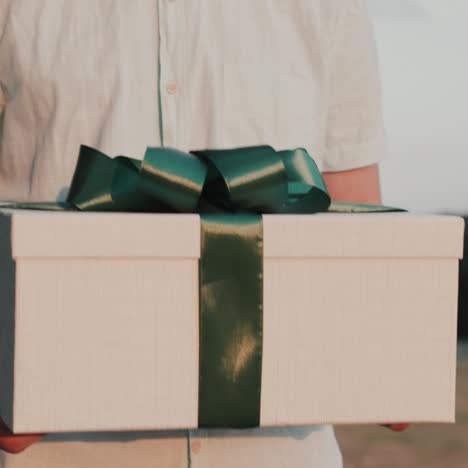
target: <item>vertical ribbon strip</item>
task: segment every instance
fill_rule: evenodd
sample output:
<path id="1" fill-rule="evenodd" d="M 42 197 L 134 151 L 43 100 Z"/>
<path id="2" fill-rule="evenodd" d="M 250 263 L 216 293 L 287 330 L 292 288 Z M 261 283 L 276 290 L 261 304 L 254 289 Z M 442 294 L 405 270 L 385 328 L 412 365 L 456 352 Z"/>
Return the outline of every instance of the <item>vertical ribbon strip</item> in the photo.
<path id="1" fill-rule="evenodd" d="M 249 214 L 228 216 L 222 215 L 201 215 L 201 247 L 203 254 L 200 261 L 200 337 L 199 404 L 198 415 L 199 427 L 219 427 L 227 424 L 231 427 L 254 427 L 260 425 L 260 401 L 262 358 L 263 304 L 263 237 L 261 216 Z"/>

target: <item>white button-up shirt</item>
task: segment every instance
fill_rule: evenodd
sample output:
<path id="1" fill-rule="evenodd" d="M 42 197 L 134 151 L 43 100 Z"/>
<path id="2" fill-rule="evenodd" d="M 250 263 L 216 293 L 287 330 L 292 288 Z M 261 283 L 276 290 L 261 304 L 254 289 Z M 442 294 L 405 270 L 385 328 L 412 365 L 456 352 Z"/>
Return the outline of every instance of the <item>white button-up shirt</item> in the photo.
<path id="1" fill-rule="evenodd" d="M 80 144 L 93 146 L 112 156 L 122 154 L 141 159 L 147 146 L 171 146 L 186 150 L 269 144 L 278 149 L 305 147 L 324 171 L 339 171 L 376 163 L 384 153 L 379 84 L 372 33 L 363 0 L 2 0 L 0 4 L 0 129 L 0 200 L 34 201 L 64 199 L 73 173 Z M 18 456 L 2 454 L 4 468 L 105 467 L 221 468 L 340 467 L 342 462 L 331 427 L 321 426 L 312 428 L 234 431 L 193 431 L 189 433 L 50 436 Z"/>

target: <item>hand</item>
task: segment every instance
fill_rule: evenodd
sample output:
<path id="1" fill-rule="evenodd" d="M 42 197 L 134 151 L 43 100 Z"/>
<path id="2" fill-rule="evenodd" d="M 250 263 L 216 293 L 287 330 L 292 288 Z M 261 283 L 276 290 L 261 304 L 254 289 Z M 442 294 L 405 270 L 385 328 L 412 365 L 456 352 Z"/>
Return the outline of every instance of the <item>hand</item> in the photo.
<path id="1" fill-rule="evenodd" d="M 406 430 L 410 425 L 411 424 L 405 423 L 394 423 L 392 424 L 386 424 L 382 425 L 382 426 L 387 428 L 394 432 L 402 432 Z"/>
<path id="2" fill-rule="evenodd" d="M 25 434 L 17 435 L 13 434 L 3 421 L 0 418 L 0 449 L 12 454 L 20 453 L 39 440 L 43 437 L 43 434 Z"/>

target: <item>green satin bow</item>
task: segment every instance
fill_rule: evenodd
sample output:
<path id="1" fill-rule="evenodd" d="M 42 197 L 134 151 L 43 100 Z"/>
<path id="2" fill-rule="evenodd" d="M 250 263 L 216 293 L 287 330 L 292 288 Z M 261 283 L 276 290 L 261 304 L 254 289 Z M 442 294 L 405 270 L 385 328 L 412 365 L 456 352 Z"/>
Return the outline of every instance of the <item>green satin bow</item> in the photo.
<path id="1" fill-rule="evenodd" d="M 127 211 L 201 213 L 200 316 L 199 427 L 254 427 L 260 424 L 260 404 L 263 316 L 263 237 L 261 213 L 289 214 L 294 213 L 310 214 L 325 211 L 348 212 L 401 211 L 381 206 L 332 203 L 324 181 L 315 163 L 306 150 L 276 151 L 268 145 L 225 150 L 209 150 L 187 153 L 167 148 L 148 148 L 143 161 L 120 156 L 113 159 L 94 149 L 82 146 L 66 203 L 20 203 L 9 206 L 16 208 L 93 211 Z"/>
<path id="2" fill-rule="evenodd" d="M 188 153 L 169 148 L 148 148 L 143 161 L 121 156 L 113 159 L 90 147 L 82 146 L 66 203 L 29 203 L 15 204 L 26 208 L 75 209 L 86 211 L 192 212 L 197 213 L 228 212 L 271 213 L 313 213 L 326 211 L 339 212 L 373 212 L 394 211 L 394 208 L 380 206 L 331 202 L 325 183 L 314 161 L 304 149 L 277 151 L 268 146 L 261 146 L 222 150 L 207 150 Z"/>

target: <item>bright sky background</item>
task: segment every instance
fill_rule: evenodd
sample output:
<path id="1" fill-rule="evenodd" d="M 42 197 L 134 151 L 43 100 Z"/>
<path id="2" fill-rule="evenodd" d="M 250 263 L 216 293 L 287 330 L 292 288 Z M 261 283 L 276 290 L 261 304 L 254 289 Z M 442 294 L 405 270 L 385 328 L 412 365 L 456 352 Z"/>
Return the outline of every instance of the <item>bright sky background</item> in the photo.
<path id="1" fill-rule="evenodd" d="M 421 16 L 441 18 L 458 17 L 463 16 L 468 18 L 468 0 L 368 0 L 371 10 L 376 16 L 389 17 L 408 17 Z"/>
<path id="2" fill-rule="evenodd" d="M 384 202 L 417 211 L 468 213 L 468 0 L 368 0 L 376 31 L 380 59 L 384 93 L 385 115 L 389 147 L 388 159 L 382 164 L 382 178 Z"/>
<path id="3" fill-rule="evenodd" d="M 467 0 L 413 0 L 415 4 L 419 5 L 423 9 L 428 13 L 433 16 L 444 17 L 458 17 L 463 14 L 468 19 L 468 4 Z M 387 2 L 391 0 L 385 0 Z"/>

